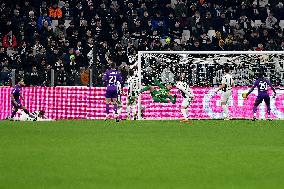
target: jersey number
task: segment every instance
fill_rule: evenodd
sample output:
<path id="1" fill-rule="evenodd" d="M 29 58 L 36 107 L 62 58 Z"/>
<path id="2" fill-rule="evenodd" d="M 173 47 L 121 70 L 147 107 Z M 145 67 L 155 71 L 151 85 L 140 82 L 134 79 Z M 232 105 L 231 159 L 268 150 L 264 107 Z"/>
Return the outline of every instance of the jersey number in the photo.
<path id="1" fill-rule="evenodd" d="M 109 79 L 109 83 L 111 84 L 115 84 L 116 82 L 116 76 L 110 76 Z"/>
<path id="2" fill-rule="evenodd" d="M 260 90 L 265 91 L 266 91 L 268 87 L 266 82 L 260 82 L 259 84 Z"/>

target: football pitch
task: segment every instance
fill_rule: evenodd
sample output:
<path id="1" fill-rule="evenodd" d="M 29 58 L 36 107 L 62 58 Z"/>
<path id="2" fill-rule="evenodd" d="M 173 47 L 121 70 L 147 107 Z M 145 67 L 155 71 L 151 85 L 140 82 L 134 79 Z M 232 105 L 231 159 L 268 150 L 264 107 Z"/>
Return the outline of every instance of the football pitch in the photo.
<path id="1" fill-rule="evenodd" d="M 177 121 L 123 121 L 119 123 L 112 121 L 83 121 L 31 122 L 18 122 L 0 121 L 0 189 L 36 189 L 40 188 L 57 189 L 106 189 L 206 189 L 275 189 L 284 188 L 284 121 L 258 121 L 254 122 L 247 120 L 224 121 L 212 120 L 195 120 L 188 123 L 181 123 Z"/>

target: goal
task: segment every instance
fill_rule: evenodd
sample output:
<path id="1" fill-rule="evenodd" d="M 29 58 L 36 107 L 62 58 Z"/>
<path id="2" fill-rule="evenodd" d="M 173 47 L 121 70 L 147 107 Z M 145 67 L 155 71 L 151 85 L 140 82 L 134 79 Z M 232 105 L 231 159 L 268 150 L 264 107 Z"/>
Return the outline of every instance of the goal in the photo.
<path id="1" fill-rule="evenodd" d="M 140 87 L 144 86 L 153 85 L 153 79 L 158 79 L 161 83 L 166 84 L 174 82 L 175 76 L 181 76 L 192 87 L 195 97 L 190 106 L 189 111 L 189 117 L 193 119 L 218 119 L 222 118 L 222 111 L 220 99 L 221 93 L 215 93 L 216 88 L 220 85 L 224 67 L 230 67 L 236 86 L 233 90 L 232 98 L 229 101 L 229 107 L 230 117 L 237 119 L 250 119 L 253 115 L 252 110 L 255 97 L 257 93 L 255 89 L 249 99 L 244 100 L 241 95 L 251 87 L 259 71 L 264 69 L 265 75 L 272 83 L 272 85 L 277 87 L 277 97 L 271 100 L 271 111 L 273 119 L 284 119 L 284 93 L 283 89 L 284 83 L 284 51 L 138 51 L 138 72 Z M 176 104 L 168 103 L 154 103 L 148 91 L 139 95 L 138 104 L 138 119 L 178 119 L 182 117 L 180 109 L 182 98 L 181 94 L 176 89 L 172 89 L 170 93 L 178 95 Z M 257 116 L 260 118 L 266 118 L 266 108 L 263 103 L 259 108 Z"/>

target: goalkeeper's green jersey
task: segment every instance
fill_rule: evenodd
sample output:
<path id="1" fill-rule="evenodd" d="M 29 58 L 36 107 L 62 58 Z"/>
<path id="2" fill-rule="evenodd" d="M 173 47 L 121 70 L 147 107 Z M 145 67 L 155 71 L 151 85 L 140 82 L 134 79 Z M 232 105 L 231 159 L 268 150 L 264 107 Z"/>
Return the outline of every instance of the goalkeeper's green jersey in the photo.
<path id="1" fill-rule="evenodd" d="M 155 79 L 154 82 L 155 85 L 159 86 L 160 90 L 155 90 L 151 92 L 151 96 L 153 97 L 166 98 L 169 96 L 169 90 L 165 87 L 167 86 L 165 86 L 159 82 L 159 81 Z"/>

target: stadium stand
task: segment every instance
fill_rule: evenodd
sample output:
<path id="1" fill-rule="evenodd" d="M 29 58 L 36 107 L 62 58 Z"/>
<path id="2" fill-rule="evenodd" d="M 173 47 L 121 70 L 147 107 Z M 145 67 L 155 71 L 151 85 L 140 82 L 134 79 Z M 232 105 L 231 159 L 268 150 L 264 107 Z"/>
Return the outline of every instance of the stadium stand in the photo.
<path id="1" fill-rule="evenodd" d="M 13 1 L 1 1 L 0 8 L 0 36 L 1 40 L 0 49 L 0 85 L 8 85 L 12 69 L 16 69 L 16 77 L 25 77 L 28 85 L 50 86 L 50 70 L 55 69 L 56 85 L 82 85 L 86 84 L 87 77 L 83 76 L 89 68 L 93 68 L 93 81 L 95 86 L 102 86 L 101 77 L 111 60 L 115 60 L 124 71 L 133 65 L 137 59 L 137 51 L 142 50 L 204 50 L 208 51 L 215 50 L 273 50 L 284 50 L 284 39 L 283 35 L 284 23 L 284 9 L 282 1 L 278 0 L 164 0 L 118 0 L 114 1 L 106 0 L 62 0 L 58 1 L 52 0 L 48 1 L 38 0 L 17 0 Z M 275 82 L 283 86 L 283 61 L 270 69 L 278 70 Z M 244 78 L 249 78 L 248 72 L 242 70 L 237 77 Z M 197 76 L 202 80 L 202 72 L 197 72 Z M 215 76 L 210 75 L 210 79 L 212 85 Z M 216 64 L 214 73 L 221 69 Z M 199 85 L 209 85 L 201 82 Z M 202 67 L 202 63 L 197 67 Z"/>

